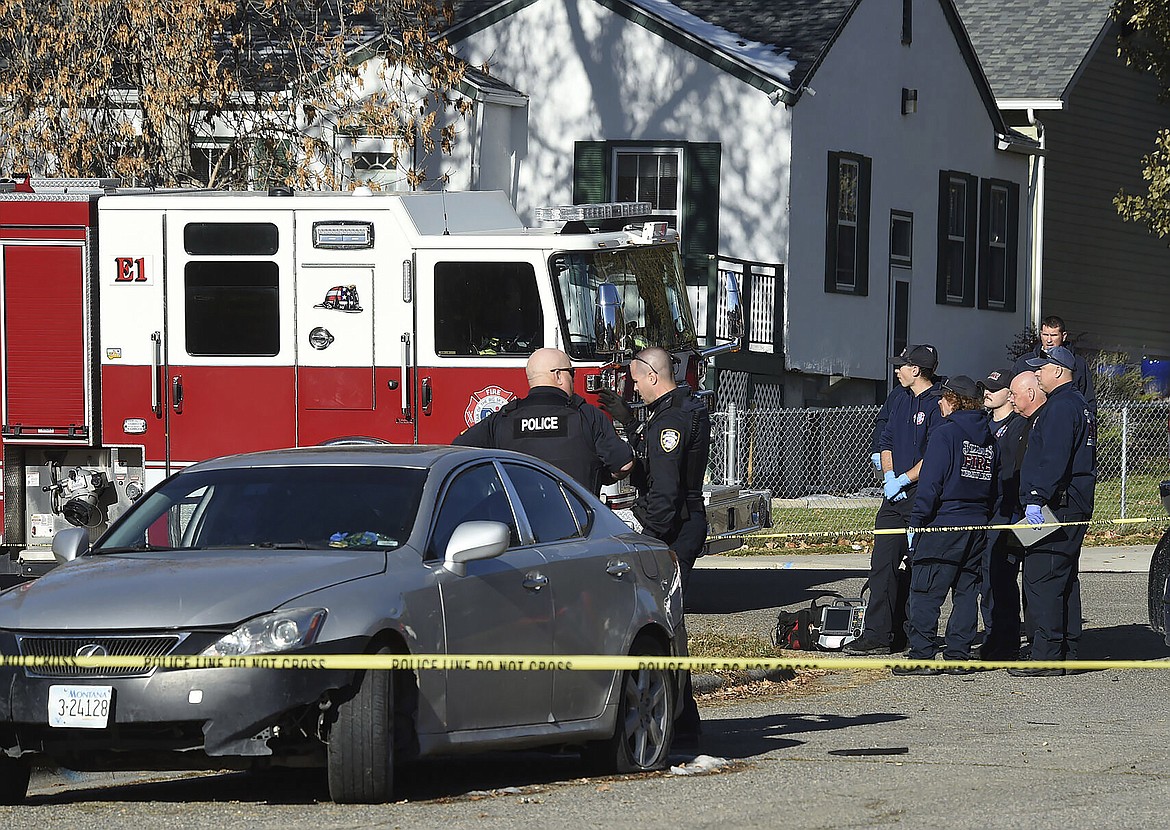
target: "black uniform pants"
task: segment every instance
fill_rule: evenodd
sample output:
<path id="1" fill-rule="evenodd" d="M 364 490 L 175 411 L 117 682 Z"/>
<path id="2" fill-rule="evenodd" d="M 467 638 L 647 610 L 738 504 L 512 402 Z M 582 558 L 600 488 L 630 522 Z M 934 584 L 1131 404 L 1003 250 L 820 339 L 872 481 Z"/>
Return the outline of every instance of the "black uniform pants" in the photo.
<path id="1" fill-rule="evenodd" d="M 1021 600 L 1018 580 L 1024 549 L 1011 531 L 988 531 L 983 558 L 982 614 L 985 632 L 981 653 L 982 659 L 997 659 L 1016 660 L 1019 655 L 1021 612 Z"/>
<path id="2" fill-rule="evenodd" d="M 664 539 L 678 557 L 679 562 L 685 612 L 689 579 L 697 558 L 701 555 L 705 544 L 708 526 L 702 503 L 690 506 L 688 518 L 683 522 L 676 532 L 669 534 L 670 538 Z M 696 737 L 700 731 L 700 718 L 694 698 L 689 670 L 684 677 L 684 683 L 681 693 L 683 708 L 675 722 L 676 733 L 681 737 Z"/>
<path id="3" fill-rule="evenodd" d="M 952 610 L 946 627 L 944 655 L 947 659 L 970 660 L 970 650 L 977 633 L 978 599 L 986 532 L 978 531 L 941 531 L 921 534 L 916 540 L 910 583 L 909 610 L 909 658 L 932 659 L 936 653 L 936 639 L 942 604 L 950 592 L 952 599 Z"/>
<path id="4" fill-rule="evenodd" d="M 900 568 L 909 551 L 905 534 L 875 535 L 868 580 L 869 596 L 865 616 L 864 638 L 899 645 L 905 635 L 906 611 L 910 579 L 909 566 Z M 906 489 L 907 497 L 896 502 L 884 499 L 875 519 L 875 529 L 906 528 L 916 494 L 916 485 Z"/>
<path id="5" fill-rule="evenodd" d="M 1087 526 L 1059 527 L 1049 536 L 1026 549 L 1023 564 L 1023 587 L 1030 622 L 1034 629 L 1032 637 L 1032 660 L 1073 660 L 1077 657 L 1083 622 L 1079 578 L 1079 557 Z M 1056 509 L 1056 517 L 1063 522 L 1085 521 L 1088 517 L 1069 508 Z"/>

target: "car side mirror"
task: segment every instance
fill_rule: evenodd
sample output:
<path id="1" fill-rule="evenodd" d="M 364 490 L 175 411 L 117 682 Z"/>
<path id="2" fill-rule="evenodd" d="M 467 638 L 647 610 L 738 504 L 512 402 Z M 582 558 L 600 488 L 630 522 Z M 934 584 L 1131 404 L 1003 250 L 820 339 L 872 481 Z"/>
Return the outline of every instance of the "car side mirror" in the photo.
<path id="1" fill-rule="evenodd" d="M 71 527 L 59 531 L 54 537 L 52 544 L 52 551 L 58 563 L 65 563 L 89 552 L 89 532 L 87 528 L 81 527 Z"/>
<path id="2" fill-rule="evenodd" d="M 443 568 L 457 576 L 465 576 L 467 562 L 497 557 L 506 551 L 509 543 L 510 533 L 508 526 L 500 522 L 488 521 L 470 521 L 460 524 L 452 533 L 444 554 Z"/>
<path id="3" fill-rule="evenodd" d="M 594 319 L 596 348 L 601 352 L 614 352 L 620 350 L 625 336 L 625 323 L 620 295 L 616 286 L 611 283 L 602 283 L 598 285 Z"/>

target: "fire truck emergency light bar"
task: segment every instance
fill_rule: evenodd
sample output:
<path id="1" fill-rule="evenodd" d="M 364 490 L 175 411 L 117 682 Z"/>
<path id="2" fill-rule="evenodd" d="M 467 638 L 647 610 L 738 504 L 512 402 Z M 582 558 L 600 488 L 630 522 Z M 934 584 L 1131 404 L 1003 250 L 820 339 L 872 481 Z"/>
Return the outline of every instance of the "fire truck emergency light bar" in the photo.
<path id="1" fill-rule="evenodd" d="M 649 202 L 616 202 L 612 203 L 599 203 L 537 207 L 534 214 L 538 221 L 584 221 L 645 216 L 651 214 L 652 206 Z"/>

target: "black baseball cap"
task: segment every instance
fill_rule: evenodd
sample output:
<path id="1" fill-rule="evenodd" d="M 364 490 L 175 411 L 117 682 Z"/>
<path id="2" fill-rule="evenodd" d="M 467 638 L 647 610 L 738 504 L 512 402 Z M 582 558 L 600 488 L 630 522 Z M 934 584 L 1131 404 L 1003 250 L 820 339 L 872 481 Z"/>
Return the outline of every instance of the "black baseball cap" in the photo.
<path id="1" fill-rule="evenodd" d="M 957 375 L 949 378 L 943 382 L 942 387 L 945 390 L 951 391 L 963 397 L 978 400 L 981 396 L 979 385 L 974 380 L 967 376 L 963 375 Z"/>
<path id="2" fill-rule="evenodd" d="M 1009 387 L 1013 376 L 1012 370 L 1000 368 L 989 372 L 985 379 L 977 383 L 981 388 L 987 391 L 994 392 L 1000 391 Z"/>
<path id="3" fill-rule="evenodd" d="M 1055 364 L 1069 370 L 1075 370 L 1076 365 L 1074 356 L 1070 350 L 1063 346 L 1056 346 L 1042 353 L 1039 357 L 1027 360 L 1027 364 L 1032 367 L 1038 368 L 1048 364 Z"/>
<path id="4" fill-rule="evenodd" d="M 900 355 L 889 358 L 889 362 L 895 366 L 910 365 L 932 371 L 937 368 L 938 362 L 936 349 L 932 345 L 926 344 L 907 346 Z"/>

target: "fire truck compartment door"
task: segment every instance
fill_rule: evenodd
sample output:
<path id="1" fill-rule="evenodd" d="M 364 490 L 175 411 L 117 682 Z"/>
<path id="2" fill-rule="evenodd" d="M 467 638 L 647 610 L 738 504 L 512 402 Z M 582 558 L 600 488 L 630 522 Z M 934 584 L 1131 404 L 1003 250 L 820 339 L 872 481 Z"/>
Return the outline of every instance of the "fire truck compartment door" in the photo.
<path id="1" fill-rule="evenodd" d="M 294 317 L 294 246 L 292 212 L 216 211 L 171 211 L 167 218 L 167 248 L 165 349 L 168 379 L 164 385 L 169 422 L 169 457 L 175 463 L 189 462 L 235 452 L 294 446 L 296 439 Z"/>
<path id="2" fill-rule="evenodd" d="M 306 409 L 372 410 L 374 406 L 374 273 L 370 267 L 323 267 L 301 266 L 297 274 L 297 364 L 298 408 Z"/>
<path id="3" fill-rule="evenodd" d="M 90 355 L 83 250 L 80 245 L 8 245 L 3 247 L 3 278 L 4 418 L 6 439 L 87 439 L 90 435 L 90 372 L 87 365 Z"/>

